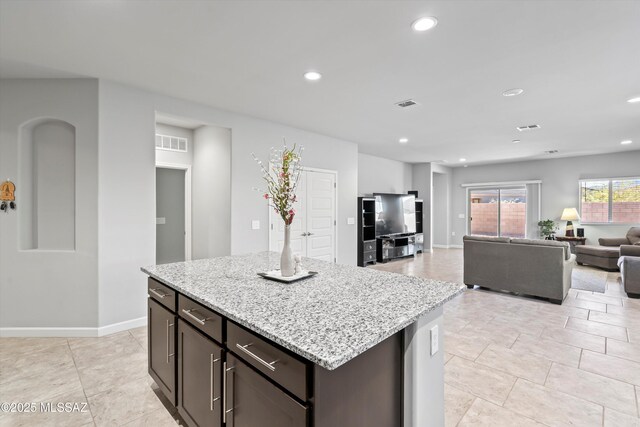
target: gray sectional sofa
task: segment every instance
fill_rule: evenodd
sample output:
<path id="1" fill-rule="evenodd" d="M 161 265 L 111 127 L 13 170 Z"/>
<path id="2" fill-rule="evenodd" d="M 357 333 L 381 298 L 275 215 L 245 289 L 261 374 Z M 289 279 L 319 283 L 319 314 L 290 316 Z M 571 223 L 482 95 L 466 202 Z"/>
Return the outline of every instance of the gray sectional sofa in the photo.
<path id="1" fill-rule="evenodd" d="M 581 265 L 586 264 L 602 268 L 612 272 L 618 270 L 618 260 L 621 255 L 621 248 L 628 245 L 640 245 L 640 227 L 631 227 L 628 231 L 625 237 L 619 238 L 598 238 L 599 246 L 593 245 L 582 245 L 576 246 L 577 263 Z"/>
<path id="2" fill-rule="evenodd" d="M 618 261 L 623 287 L 629 298 L 640 298 L 640 244 L 637 243 L 633 245 L 620 245 L 620 257 Z"/>
<path id="3" fill-rule="evenodd" d="M 575 263 L 575 255 L 571 254 L 569 243 L 543 240 L 515 239 L 504 237 L 464 236 L 464 283 L 470 288 L 476 285 L 497 290 L 502 290 L 547 298 L 553 303 L 561 304 L 571 287 L 571 276 L 573 267 Z"/>

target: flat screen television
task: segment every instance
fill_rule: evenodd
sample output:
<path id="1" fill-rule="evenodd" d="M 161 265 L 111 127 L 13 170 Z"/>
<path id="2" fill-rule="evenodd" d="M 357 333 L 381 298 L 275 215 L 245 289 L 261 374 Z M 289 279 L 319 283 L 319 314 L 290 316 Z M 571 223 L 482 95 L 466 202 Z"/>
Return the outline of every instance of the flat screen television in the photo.
<path id="1" fill-rule="evenodd" d="M 416 233 L 415 195 L 402 194 L 374 194 L 375 200 L 375 226 L 376 236 L 400 234 L 405 233 Z"/>

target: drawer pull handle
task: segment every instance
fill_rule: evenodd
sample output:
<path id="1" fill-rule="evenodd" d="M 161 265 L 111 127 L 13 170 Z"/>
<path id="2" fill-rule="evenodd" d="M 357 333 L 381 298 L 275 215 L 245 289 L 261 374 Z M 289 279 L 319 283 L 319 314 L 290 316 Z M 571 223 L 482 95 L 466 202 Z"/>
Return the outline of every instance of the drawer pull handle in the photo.
<path id="1" fill-rule="evenodd" d="M 228 399 L 227 390 L 228 385 L 227 384 L 227 373 L 233 370 L 234 367 L 227 368 L 227 362 L 223 362 L 223 409 L 222 407 L 223 424 L 227 424 L 227 414 L 233 411 L 233 401 L 231 409 L 227 409 L 227 403 Z M 233 421 L 233 419 L 230 420 Z"/>
<path id="2" fill-rule="evenodd" d="M 166 293 L 161 293 L 157 291 L 160 289 L 150 288 L 149 287 L 149 292 L 153 293 L 156 296 L 162 299 L 168 296 L 170 296 L 170 294 Z"/>
<path id="3" fill-rule="evenodd" d="M 215 398 L 213 397 L 214 389 L 214 365 L 222 359 L 218 358 L 214 359 L 214 353 L 210 354 L 210 411 L 214 411 L 214 403 L 219 400 L 220 400 L 220 396 Z"/>
<path id="4" fill-rule="evenodd" d="M 279 360 L 275 360 L 271 362 L 266 361 L 247 349 L 247 347 L 251 347 L 252 343 L 245 345 L 244 346 L 238 343 L 236 343 L 236 347 L 268 369 L 272 371 L 274 371 L 277 369 L 273 365 L 279 362 Z"/>
<path id="5" fill-rule="evenodd" d="M 206 322 L 207 321 L 213 319 L 211 318 L 201 318 L 192 314 L 197 311 L 197 309 L 193 308 L 195 309 L 182 309 L 182 312 L 200 324 L 204 326 Z"/>
<path id="6" fill-rule="evenodd" d="M 174 323 L 169 323 L 169 319 L 166 322 L 166 338 L 167 346 L 166 344 L 167 349 L 166 356 L 166 361 L 167 365 L 169 362 L 169 358 L 174 356 L 175 353 L 170 353 L 170 334 L 169 329 L 174 326 Z"/>

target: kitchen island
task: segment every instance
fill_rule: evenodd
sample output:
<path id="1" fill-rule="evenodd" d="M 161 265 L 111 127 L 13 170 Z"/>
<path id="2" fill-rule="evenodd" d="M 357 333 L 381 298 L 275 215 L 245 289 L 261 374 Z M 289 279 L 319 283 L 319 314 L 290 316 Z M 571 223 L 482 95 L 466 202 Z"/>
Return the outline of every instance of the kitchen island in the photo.
<path id="1" fill-rule="evenodd" d="M 149 275 L 149 373 L 189 425 L 200 426 L 259 427 L 278 426 L 349 427 L 438 426 L 444 424 L 443 373 L 443 349 L 433 352 L 432 337 L 442 342 L 442 304 L 462 292 L 460 285 L 308 259 L 303 259 L 304 268 L 318 272 L 317 276 L 288 285 L 262 279 L 256 273 L 272 270 L 279 265 L 279 253 L 266 252 L 252 255 L 224 257 L 146 267 L 141 270 Z"/>

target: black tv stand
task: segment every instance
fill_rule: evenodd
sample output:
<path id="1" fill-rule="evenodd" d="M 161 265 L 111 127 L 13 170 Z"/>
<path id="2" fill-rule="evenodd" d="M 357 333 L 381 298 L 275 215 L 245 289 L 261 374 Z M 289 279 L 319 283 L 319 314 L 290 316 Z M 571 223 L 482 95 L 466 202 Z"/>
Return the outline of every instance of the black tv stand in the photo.
<path id="1" fill-rule="evenodd" d="M 409 257 L 413 257 L 417 253 L 422 252 L 422 234 L 410 233 L 402 233 L 403 234 L 377 236 L 376 240 L 376 245 L 377 261 L 384 263 L 394 259 Z"/>

